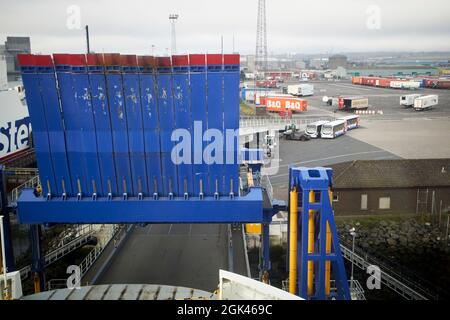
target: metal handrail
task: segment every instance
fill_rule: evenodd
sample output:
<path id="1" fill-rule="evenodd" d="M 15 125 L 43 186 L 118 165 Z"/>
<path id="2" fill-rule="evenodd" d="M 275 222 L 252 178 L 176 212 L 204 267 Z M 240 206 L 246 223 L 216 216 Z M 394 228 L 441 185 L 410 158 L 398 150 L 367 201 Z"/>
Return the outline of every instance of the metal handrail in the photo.
<path id="1" fill-rule="evenodd" d="M 320 120 L 329 120 L 332 118 L 330 117 L 304 118 L 295 118 L 287 119 L 271 117 L 265 118 L 243 119 L 240 120 L 240 128 L 248 128 L 264 126 L 287 125 L 293 124 L 300 125 L 306 125 L 313 122 Z"/>
<path id="2" fill-rule="evenodd" d="M 120 226 L 116 224 L 111 225 L 103 225 L 102 228 L 104 232 L 106 228 L 106 237 L 99 237 L 99 241 L 95 247 L 86 257 L 79 265 L 81 273 L 81 279 L 92 266 L 108 244 L 115 236 L 119 230 Z"/>
<path id="3" fill-rule="evenodd" d="M 359 255 L 365 259 L 370 265 L 375 265 L 379 267 L 383 270 L 388 270 L 390 276 L 397 279 L 402 283 L 410 287 L 415 291 L 420 293 L 420 295 L 424 296 L 430 299 L 437 299 L 439 295 L 419 285 L 417 279 L 421 282 L 426 282 L 426 285 L 435 286 L 430 283 L 416 275 L 410 270 L 405 270 L 405 267 L 399 265 L 393 261 L 389 261 L 385 262 L 367 253 L 356 247 L 355 249 L 355 253 L 359 253 Z M 343 246 L 348 249 L 344 244 L 350 246 L 349 242 L 345 241 L 341 235 L 340 237 L 341 249 Z M 400 267 L 402 269 L 400 271 L 392 267 L 394 263 L 396 267 Z"/>
<path id="4" fill-rule="evenodd" d="M 47 284 L 47 290 L 49 291 L 57 289 L 63 289 L 67 287 L 67 279 L 52 279 L 48 281 L 47 280 L 46 286 Z"/>
<path id="5" fill-rule="evenodd" d="M 268 175 L 262 175 L 261 181 L 261 185 L 265 188 L 268 196 L 271 202 L 272 202 L 273 198 L 273 187 L 271 183 L 270 179 Z"/>
<path id="6" fill-rule="evenodd" d="M 40 184 L 40 180 L 39 175 L 36 175 L 22 184 L 12 190 L 10 194 L 10 203 L 17 203 L 17 201 L 21 191 L 25 188 L 34 188 L 38 185 Z"/>
<path id="7" fill-rule="evenodd" d="M 403 296 L 404 298 L 412 300 L 428 300 L 426 297 L 399 280 L 389 274 L 385 272 L 383 268 L 380 268 L 381 276 L 378 280 L 383 283 L 391 289 L 396 292 Z M 341 244 L 340 243 L 340 247 L 343 255 L 347 260 L 352 261 L 355 265 L 361 269 L 366 270 L 368 266 L 373 265 L 373 263 L 371 263 L 348 248 Z"/>
<path id="8" fill-rule="evenodd" d="M 88 242 L 89 242 L 94 232 L 91 226 L 89 233 L 87 232 L 72 240 L 66 244 L 50 252 L 44 256 L 44 263 L 45 267 L 49 266 L 49 265 L 63 257 L 82 246 Z M 30 264 L 20 269 L 20 274 L 22 280 L 26 279 L 30 274 L 32 269 Z"/>

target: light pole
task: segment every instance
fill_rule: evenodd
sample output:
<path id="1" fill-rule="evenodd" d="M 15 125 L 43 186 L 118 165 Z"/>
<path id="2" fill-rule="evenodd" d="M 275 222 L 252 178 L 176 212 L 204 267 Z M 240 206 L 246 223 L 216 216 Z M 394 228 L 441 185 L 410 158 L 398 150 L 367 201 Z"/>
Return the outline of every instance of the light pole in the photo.
<path id="1" fill-rule="evenodd" d="M 175 24 L 179 16 L 178 14 L 170 14 L 169 16 L 169 20 L 171 24 L 171 54 L 174 55 L 176 54 L 176 37 Z"/>
<path id="2" fill-rule="evenodd" d="M 353 274 L 354 276 L 354 263 L 355 245 L 355 238 L 357 234 L 356 235 L 356 230 L 354 227 L 349 230 L 350 234 L 352 237 L 352 252 L 351 269 L 351 290 L 353 289 L 353 285 L 354 279 Z"/>

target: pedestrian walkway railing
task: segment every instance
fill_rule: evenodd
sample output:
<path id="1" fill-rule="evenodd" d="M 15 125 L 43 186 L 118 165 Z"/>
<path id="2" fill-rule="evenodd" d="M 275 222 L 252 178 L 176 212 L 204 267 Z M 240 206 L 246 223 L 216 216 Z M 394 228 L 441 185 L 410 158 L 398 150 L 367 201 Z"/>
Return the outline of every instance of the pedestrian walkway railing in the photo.
<path id="1" fill-rule="evenodd" d="M 350 261 L 356 266 L 361 269 L 366 271 L 369 266 L 377 266 L 380 270 L 380 276 L 378 279 L 375 275 L 371 275 L 382 284 L 386 285 L 386 286 L 406 299 L 411 300 L 429 300 L 424 294 L 417 291 L 417 285 L 415 285 L 411 282 L 406 279 L 398 278 L 394 276 L 395 271 L 383 265 L 379 265 L 377 261 L 371 259 L 366 255 L 364 257 L 352 251 L 352 250 L 341 244 L 340 246 L 342 254 L 346 259 Z M 411 288 L 415 286 L 415 289 Z"/>
<path id="2" fill-rule="evenodd" d="M 11 205 L 15 205 L 22 190 L 26 188 L 34 188 L 40 184 L 40 182 L 39 175 L 36 175 L 22 184 L 15 188 L 11 191 L 8 198 Z"/>
<path id="3" fill-rule="evenodd" d="M 97 236 L 98 241 L 96 245 L 79 265 L 81 273 L 81 279 L 93 265 L 111 240 L 116 241 L 115 238 L 116 235 L 120 229 L 120 226 L 117 224 L 111 224 L 109 225 L 102 225 Z"/>
<path id="4" fill-rule="evenodd" d="M 54 250 L 53 250 L 44 256 L 44 266 L 47 267 L 53 263 L 58 260 L 77 249 L 83 246 L 93 239 L 94 231 L 91 225 L 86 225 L 84 229 L 83 233 L 76 238 L 66 243 Z M 19 270 L 20 271 L 21 279 L 23 280 L 29 277 L 32 271 L 31 264 Z"/>
<path id="5" fill-rule="evenodd" d="M 329 121 L 334 120 L 330 117 L 326 117 L 296 118 L 287 119 L 271 117 L 264 118 L 245 118 L 240 120 L 240 129 L 249 128 L 253 128 L 264 127 L 271 128 L 273 127 L 282 128 L 289 125 L 294 124 L 298 127 L 305 126 L 310 123 L 321 120 L 325 120 Z"/>

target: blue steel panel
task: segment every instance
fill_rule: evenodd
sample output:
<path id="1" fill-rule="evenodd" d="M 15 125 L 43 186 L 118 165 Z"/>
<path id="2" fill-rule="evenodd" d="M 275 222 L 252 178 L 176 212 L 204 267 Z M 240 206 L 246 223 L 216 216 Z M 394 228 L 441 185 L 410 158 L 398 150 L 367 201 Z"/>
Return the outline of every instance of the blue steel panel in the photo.
<path id="1" fill-rule="evenodd" d="M 171 200 L 163 197 L 156 201 L 146 197 L 143 201 L 136 198 L 129 198 L 125 201 L 118 197 L 109 201 L 103 197 L 94 202 L 89 198 L 84 198 L 78 202 L 75 198 L 70 198 L 65 201 L 58 199 L 47 201 L 42 198 L 36 198 L 31 189 L 27 189 L 22 192 L 18 202 L 18 215 L 20 223 L 32 224 L 41 223 L 162 223 L 212 223 L 253 222 L 268 222 L 263 212 L 262 192 L 260 188 L 252 188 L 247 195 L 232 199 L 225 197 L 216 200 L 212 197 L 205 197 L 202 201 L 195 196 L 184 201 L 184 198 L 175 198 Z"/>
<path id="2" fill-rule="evenodd" d="M 67 137 L 65 135 L 62 115 L 60 109 L 60 102 L 56 85 L 56 80 L 53 67 L 51 68 L 41 68 L 39 77 L 42 97 L 44 104 L 45 112 L 47 123 L 47 127 L 49 134 L 49 139 L 53 163 L 55 178 L 58 188 L 59 194 L 65 191 L 67 195 L 74 195 L 76 191 L 72 188 L 71 173 L 67 156 L 67 145 L 66 147 Z"/>
<path id="3" fill-rule="evenodd" d="M 94 67 L 89 67 L 90 72 L 89 77 L 91 89 L 92 103 L 93 112 L 96 130 L 96 134 L 98 150 L 98 154 L 100 165 L 103 189 L 104 193 L 110 193 L 115 196 L 118 195 L 117 181 L 116 176 L 114 160 L 114 155 L 111 130 L 110 115 L 110 111 L 107 97 L 107 93 L 104 73 L 102 68 L 98 69 Z"/>
<path id="4" fill-rule="evenodd" d="M 130 163 L 128 141 L 127 124 L 122 85 L 122 74 L 108 73 L 106 75 L 108 96 L 110 107 L 111 122 L 114 151 L 114 156 L 116 168 L 116 173 L 118 189 L 120 194 L 126 193 L 133 194 L 132 177 Z"/>
<path id="5" fill-rule="evenodd" d="M 140 99 L 139 77 L 137 73 L 137 67 L 124 67 L 123 82 L 128 133 L 131 168 L 133 180 L 134 195 L 141 193 L 145 196 L 149 194 L 147 182 L 146 164 L 144 138 L 142 113 Z"/>
<path id="6" fill-rule="evenodd" d="M 159 129 L 158 108 L 157 104 L 157 100 L 155 92 L 155 76 L 150 73 L 140 73 L 141 102 L 143 110 L 144 128 L 153 129 Z"/>
<path id="7" fill-rule="evenodd" d="M 177 168 L 171 158 L 171 154 L 174 144 L 171 140 L 171 135 L 174 128 L 174 112 L 172 86 L 172 75 L 170 67 L 163 67 L 159 68 L 156 76 L 158 91 L 158 105 L 160 125 L 161 153 L 163 192 L 164 195 L 168 195 L 170 192 L 176 195 L 178 190 Z"/>
<path id="8" fill-rule="evenodd" d="M 43 190 L 43 194 L 47 195 L 49 192 L 48 185 L 50 185 L 51 194 L 56 195 L 61 193 L 55 180 L 53 169 L 53 162 L 51 156 L 51 147 L 49 143 L 49 139 L 46 118 L 45 107 L 40 93 L 39 82 L 39 77 L 36 73 L 36 67 L 26 66 L 22 66 L 22 79 L 26 92 L 26 99 L 31 120 L 33 127 L 33 136 L 36 158 Z"/>
<path id="9" fill-rule="evenodd" d="M 232 191 L 234 194 L 238 194 L 239 184 L 239 160 L 238 156 L 239 144 L 239 116 L 240 112 L 239 105 L 239 84 L 240 80 L 239 65 L 234 64 L 230 65 L 226 64 L 224 66 L 224 118 L 225 143 L 226 163 L 224 166 L 225 178 L 225 192 L 227 193 Z M 233 186 L 233 190 L 231 190 L 231 183 Z M 238 55 L 236 59 L 240 59 Z M 226 60 L 227 54 L 224 59 Z"/>
<path id="10" fill-rule="evenodd" d="M 159 130 L 158 107 L 157 102 L 157 98 L 155 90 L 155 79 L 153 66 L 141 67 L 140 80 L 140 88 L 144 134 L 145 152 L 145 160 L 147 168 L 148 187 L 151 194 L 156 193 L 162 195 L 164 191 L 163 189 L 161 161 L 161 152 Z"/>
<path id="11" fill-rule="evenodd" d="M 218 129 L 223 138 L 223 92 L 222 88 L 223 84 L 223 78 L 222 65 L 208 65 L 207 70 L 207 97 L 208 119 L 207 121 L 208 125 L 208 132 L 211 133 L 210 129 Z M 213 157 L 217 160 L 213 162 L 211 158 L 209 160 L 209 179 L 210 193 L 214 194 L 216 192 L 223 196 L 224 192 L 224 174 L 223 170 L 224 156 L 223 139 L 221 144 L 216 144 L 217 148 L 211 153 L 211 157 Z M 210 133 L 206 138 L 209 143 L 215 143 L 215 137 L 213 138 Z"/>
<path id="12" fill-rule="evenodd" d="M 206 66 L 204 64 L 195 64 L 191 54 L 190 59 L 190 78 L 191 98 L 192 132 L 191 130 L 192 141 L 191 145 L 192 149 L 193 173 L 193 187 L 194 195 L 198 195 L 200 192 L 200 186 L 202 183 L 202 192 L 206 195 L 210 195 L 209 190 L 208 165 L 205 164 L 203 157 L 203 151 L 206 144 L 203 140 L 203 133 L 207 128 L 207 116 L 206 93 Z M 201 54 L 201 59 L 204 60 L 205 56 Z"/>
<path id="13" fill-rule="evenodd" d="M 184 66 L 173 66 L 174 73 L 173 76 L 173 87 L 175 114 L 175 129 L 185 129 L 191 133 L 191 114 L 190 101 L 189 82 L 188 65 Z M 190 153 L 187 156 L 190 162 L 184 163 L 178 163 L 178 194 L 182 196 L 185 192 L 193 196 L 193 176 L 191 154 L 191 150 L 183 150 Z M 182 153 L 182 157 L 186 156 Z M 191 139 L 190 135 L 189 139 Z"/>
<path id="14" fill-rule="evenodd" d="M 99 162 L 99 158 L 97 150 L 97 137 L 95 124 L 93 114 L 93 110 L 91 100 L 91 94 L 89 86 L 89 79 L 86 66 L 73 66 L 72 69 L 73 86 L 74 96 L 76 100 L 76 112 L 78 115 L 78 130 L 80 131 L 79 136 L 81 140 L 81 149 L 85 174 L 86 184 L 86 188 L 82 191 L 88 195 L 95 193 L 100 196 L 107 194 L 104 190 L 107 186 L 103 186 L 100 170 Z"/>
<path id="15" fill-rule="evenodd" d="M 67 148 L 67 155 L 70 169 L 72 186 L 72 190 L 76 193 L 80 192 L 84 194 L 87 192 L 86 166 L 87 166 L 83 153 L 83 136 L 81 128 L 81 117 L 77 103 L 77 98 L 73 88 L 74 85 L 71 72 L 71 67 L 67 65 L 56 65 L 56 71 L 58 82 L 65 127 Z M 57 115 L 53 112 L 50 112 L 51 115 Z"/>

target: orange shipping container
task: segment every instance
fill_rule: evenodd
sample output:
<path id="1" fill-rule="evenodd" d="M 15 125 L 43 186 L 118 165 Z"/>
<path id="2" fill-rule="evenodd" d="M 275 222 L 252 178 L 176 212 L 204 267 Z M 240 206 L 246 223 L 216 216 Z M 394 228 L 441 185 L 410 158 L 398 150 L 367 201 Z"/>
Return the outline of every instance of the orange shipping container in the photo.
<path id="1" fill-rule="evenodd" d="M 362 84 L 362 77 L 357 76 L 353 76 L 355 77 L 352 77 L 352 83 L 355 84 Z"/>
<path id="2" fill-rule="evenodd" d="M 267 97 L 266 100 L 267 111 L 284 112 L 290 110 L 295 112 L 296 111 L 306 111 L 307 109 L 307 100 L 291 97 Z"/>

